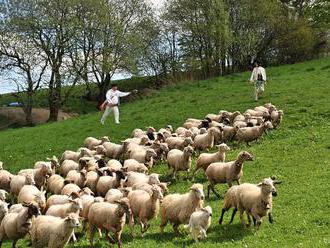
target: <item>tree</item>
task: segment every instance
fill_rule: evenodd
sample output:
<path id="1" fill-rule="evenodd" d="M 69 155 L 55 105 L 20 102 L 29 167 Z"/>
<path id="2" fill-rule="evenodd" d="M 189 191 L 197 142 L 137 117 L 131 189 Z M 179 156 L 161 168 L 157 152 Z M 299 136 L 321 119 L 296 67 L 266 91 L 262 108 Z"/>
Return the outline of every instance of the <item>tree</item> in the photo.
<path id="1" fill-rule="evenodd" d="M 15 83 L 16 87 L 16 93 L 15 95 L 21 104 L 26 117 L 26 125 L 33 125 L 32 112 L 34 101 L 34 95 L 40 88 L 46 78 L 46 74 L 48 65 L 47 61 L 42 60 L 42 54 L 40 50 L 35 48 L 29 40 L 26 40 L 24 34 L 15 31 L 13 24 L 14 20 L 6 17 L 9 17 L 5 15 L 0 25 L 0 67 L 1 73 L 6 73 L 8 79 Z M 1 13 L 5 14 L 5 12 Z"/>

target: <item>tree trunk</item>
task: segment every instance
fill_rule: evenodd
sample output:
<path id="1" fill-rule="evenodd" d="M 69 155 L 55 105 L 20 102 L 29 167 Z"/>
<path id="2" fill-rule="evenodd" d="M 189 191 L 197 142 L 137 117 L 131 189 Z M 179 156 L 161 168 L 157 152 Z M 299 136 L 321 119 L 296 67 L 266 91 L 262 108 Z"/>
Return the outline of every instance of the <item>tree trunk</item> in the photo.
<path id="1" fill-rule="evenodd" d="M 34 94 L 31 92 L 27 92 L 27 100 L 23 107 L 23 110 L 25 114 L 26 124 L 28 126 L 33 126 L 32 112 L 33 104 L 32 94 Z"/>
<path id="2" fill-rule="evenodd" d="M 54 73 L 55 82 L 54 86 L 51 82 L 49 89 L 49 117 L 48 122 L 58 121 L 58 115 L 60 107 L 61 101 L 61 80 L 59 70 L 56 70 Z"/>
<path id="3" fill-rule="evenodd" d="M 110 83 L 111 79 L 111 77 L 109 73 L 108 73 L 103 81 L 99 84 L 98 85 L 99 92 L 98 95 L 98 104 L 97 108 L 99 106 L 105 101 L 106 97 L 106 93 L 109 88 Z"/>

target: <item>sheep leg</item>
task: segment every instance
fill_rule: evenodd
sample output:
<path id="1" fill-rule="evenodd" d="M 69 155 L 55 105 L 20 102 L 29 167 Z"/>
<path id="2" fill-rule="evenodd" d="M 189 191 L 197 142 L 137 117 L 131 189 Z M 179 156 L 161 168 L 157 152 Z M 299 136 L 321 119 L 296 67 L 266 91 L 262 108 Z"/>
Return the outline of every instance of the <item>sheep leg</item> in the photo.
<path id="1" fill-rule="evenodd" d="M 122 247 L 121 232 L 123 231 L 118 231 L 120 232 L 115 232 L 115 237 L 118 243 L 118 247 L 121 248 L 122 248 Z"/>
<path id="2" fill-rule="evenodd" d="M 221 218 L 220 216 L 219 220 L 219 224 L 221 225 L 223 221 L 223 217 L 226 211 L 228 211 L 228 209 L 224 208 L 222 208 Z"/>
<path id="3" fill-rule="evenodd" d="M 110 236 L 109 231 L 106 231 L 106 238 L 109 242 L 111 244 L 115 244 L 116 243 L 114 239 Z"/>
<path id="4" fill-rule="evenodd" d="M 234 208 L 232 214 L 230 222 L 230 225 L 232 223 L 236 214 L 237 210 L 237 208 Z"/>
<path id="5" fill-rule="evenodd" d="M 249 213 L 247 211 L 246 213 L 248 221 L 248 225 L 246 225 L 250 227 L 251 225 L 251 217 Z"/>
<path id="6" fill-rule="evenodd" d="M 203 239 L 207 238 L 207 236 L 206 232 L 202 227 L 200 231 L 201 237 Z"/>
<path id="7" fill-rule="evenodd" d="M 179 235 L 180 233 L 178 228 L 179 226 L 179 224 L 173 224 L 173 229 L 175 233 L 175 234 Z"/>
<path id="8" fill-rule="evenodd" d="M 89 232 L 90 238 L 89 236 L 90 242 L 90 246 L 93 247 L 94 247 L 93 244 L 93 242 L 95 231 L 96 228 L 92 225 L 90 223 L 89 228 Z"/>
<path id="9" fill-rule="evenodd" d="M 211 182 L 208 186 L 207 194 L 208 200 L 210 196 L 210 191 L 211 189 L 213 193 L 219 198 L 220 198 L 220 195 L 215 191 L 214 186 Z"/>
<path id="10" fill-rule="evenodd" d="M 135 237 L 134 231 L 135 221 L 129 221 L 129 226 L 130 232 L 132 237 Z"/>
<path id="11" fill-rule="evenodd" d="M 244 209 L 242 208 L 240 208 L 240 219 L 243 226 L 246 227 L 245 221 L 244 218 Z"/>
<path id="12" fill-rule="evenodd" d="M 256 214 L 252 214 L 253 216 L 256 220 L 256 230 L 259 230 L 261 223 L 262 222 L 260 217 Z"/>
<path id="13" fill-rule="evenodd" d="M 167 224 L 167 220 L 166 216 L 162 216 L 160 227 L 160 232 L 163 233 L 164 229 L 164 228 Z"/>
<path id="14" fill-rule="evenodd" d="M 272 213 L 268 213 L 269 224 L 270 222 L 272 224 L 274 222 Z"/>
<path id="15" fill-rule="evenodd" d="M 12 248 L 16 248 L 16 244 L 17 240 L 13 240 L 12 244 Z"/>

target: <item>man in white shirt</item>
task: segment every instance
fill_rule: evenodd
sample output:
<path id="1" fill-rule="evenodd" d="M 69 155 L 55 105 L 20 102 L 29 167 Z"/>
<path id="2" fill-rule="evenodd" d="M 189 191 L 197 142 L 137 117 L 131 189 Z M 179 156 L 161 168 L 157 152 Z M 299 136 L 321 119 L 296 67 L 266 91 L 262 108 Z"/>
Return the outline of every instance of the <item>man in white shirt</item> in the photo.
<path id="1" fill-rule="evenodd" d="M 104 112 L 100 121 L 103 126 L 104 124 L 106 119 L 112 111 L 114 114 L 115 123 L 120 125 L 119 116 L 119 109 L 118 107 L 120 103 L 120 97 L 124 97 L 129 95 L 133 92 L 122 92 L 118 90 L 118 88 L 117 84 L 111 84 L 111 89 L 107 91 L 106 95 L 106 99 L 101 106 L 101 110 L 105 108 Z M 137 93 L 137 90 L 132 91 Z"/>
<path id="2" fill-rule="evenodd" d="M 255 101 L 258 101 L 258 99 L 263 92 L 264 92 L 264 86 L 266 82 L 266 72 L 264 68 L 256 61 L 254 64 L 255 66 L 253 70 L 251 75 L 250 82 L 254 83 L 255 85 Z"/>

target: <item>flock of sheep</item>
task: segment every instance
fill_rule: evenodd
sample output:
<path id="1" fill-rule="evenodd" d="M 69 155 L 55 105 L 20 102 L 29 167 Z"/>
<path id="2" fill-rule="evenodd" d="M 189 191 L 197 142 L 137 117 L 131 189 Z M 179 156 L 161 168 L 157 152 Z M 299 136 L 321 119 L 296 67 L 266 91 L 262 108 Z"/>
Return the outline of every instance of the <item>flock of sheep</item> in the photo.
<path id="1" fill-rule="evenodd" d="M 208 182 L 207 196 L 212 192 L 219 197 L 215 189 L 216 184 L 227 183 L 230 188 L 224 195 L 224 204 L 219 222 L 221 225 L 225 211 L 233 207 L 232 221 L 238 209 L 244 226 L 244 211 L 251 225 L 251 215 L 255 225 L 259 228 L 262 217 L 268 215 L 270 223 L 272 219 L 272 196 L 276 195 L 275 184 L 279 182 L 272 178 L 264 178 L 260 184 L 240 184 L 244 162 L 253 160 L 253 156 L 246 151 L 239 152 L 235 161 L 225 162 L 225 153 L 230 150 L 226 143 L 237 139 L 238 145 L 243 142 L 248 143 L 260 139 L 267 130 L 278 127 L 283 117 L 283 112 L 270 103 L 246 111 L 246 113 L 222 111 L 217 114 L 208 114 L 203 120 L 189 119 L 174 132 L 171 126 L 157 130 L 151 127 L 145 131 L 138 129 L 133 130 L 131 137 L 118 144 L 112 143 L 107 136 L 100 139 L 89 137 L 85 139 L 84 146 L 76 151 L 65 151 L 59 161 L 55 156 L 45 161 L 36 162 L 34 168 L 21 170 L 16 176 L 4 169 L 0 161 L 0 247 L 4 239 L 12 240 L 14 248 L 18 240 L 29 234 L 32 247 L 48 248 L 64 247 L 70 239 L 76 241 L 74 229 L 80 226 L 82 219 L 83 231 L 88 228 L 91 247 L 96 230 L 101 238 L 103 230 L 109 242 L 122 247 L 121 234 L 127 222 L 133 237 L 135 223 L 140 224 L 142 237 L 150 226 L 149 222 L 160 213 L 161 219 L 160 229 L 161 233 L 169 221 L 173 225 L 174 232 L 179 232 L 178 226 L 183 223 L 194 240 L 206 238 L 206 232 L 211 223 L 212 208 L 203 206 L 204 194 L 203 185 L 197 183 L 192 185 L 186 194 L 169 193 L 168 184 L 160 181 L 159 175 L 148 171 L 160 161 L 166 161 L 174 179 L 178 180 L 178 172 L 186 172 L 188 177 L 192 164 L 192 154 L 199 154 L 193 174 L 193 178 L 199 169 L 203 169 Z M 201 153 L 215 146 L 219 149 L 214 153 Z M 7 191 L 11 195 L 10 199 L 13 204 L 9 205 L 6 201 Z M 238 185 L 232 186 L 234 180 Z"/>

